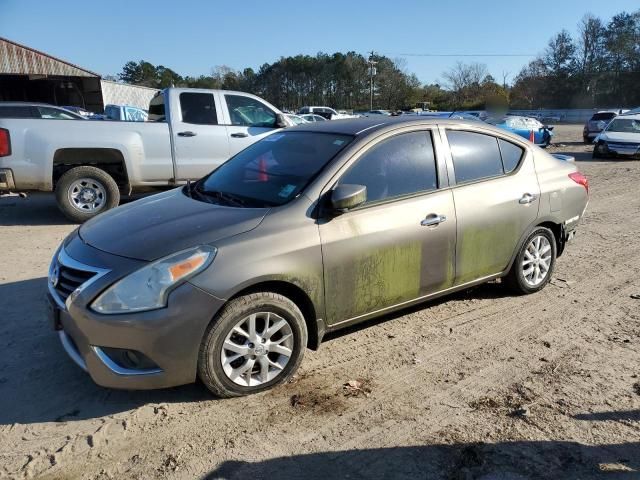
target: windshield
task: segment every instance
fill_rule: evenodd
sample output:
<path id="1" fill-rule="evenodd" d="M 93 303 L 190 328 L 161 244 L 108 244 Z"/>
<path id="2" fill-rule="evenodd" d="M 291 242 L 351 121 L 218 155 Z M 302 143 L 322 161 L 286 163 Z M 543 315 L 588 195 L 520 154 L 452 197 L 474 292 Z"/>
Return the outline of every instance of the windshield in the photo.
<path id="1" fill-rule="evenodd" d="M 217 203 L 238 206 L 258 208 L 282 205 L 297 196 L 335 155 L 353 140 L 353 136 L 315 132 L 298 132 L 291 131 L 275 133 L 246 148 L 196 184 L 195 193 Z"/>
<path id="2" fill-rule="evenodd" d="M 611 122 L 606 130 L 609 132 L 640 133 L 640 120 L 632 119 L 628 119 L 616 118 Z"/>

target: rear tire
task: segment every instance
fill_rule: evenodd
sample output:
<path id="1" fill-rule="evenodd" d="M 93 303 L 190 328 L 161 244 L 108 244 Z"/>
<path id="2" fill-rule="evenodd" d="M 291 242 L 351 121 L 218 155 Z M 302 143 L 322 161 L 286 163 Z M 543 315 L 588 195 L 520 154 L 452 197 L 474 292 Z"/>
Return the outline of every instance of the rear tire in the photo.
<path id="1" fill-rule="evenodd" d="M 208 389 L 217 396 L 225 398 L 242 396 L 255 393 L 269 389 L 288 380 L 295 372 L 302 361 L 307 342 L 308 335 L 305 320 L 300 310 L 295 303 L 282 295 L 271 292 L 258 292 L 236 298 L 227 303 L 216 316 L 207 329 L 200 348 L 198 360 L 198 376 Z"/>
<path id="2" fill-rule="evenodd" d="M 57 182 L 55 189 L 56 200 L 59 208 L 68 219 L 76 223 L 82 223 L 105 211 L 118 206 L 120 199 L 120 194 L 118 186 L 113 178 L 106 171 L 90 166 L 80 166 L 71 169 L 64 173 Z"/>
<path id="3" fill-rule="evenodd" d="M 517 294 L 531 294 L 542 290 L 550 280 L 554 269 L 557 253 L 555 237 L 552 231 L 544 227 L 537 227 L 527 238 L 521 247 L 505 280 L 506 285 Z"/>

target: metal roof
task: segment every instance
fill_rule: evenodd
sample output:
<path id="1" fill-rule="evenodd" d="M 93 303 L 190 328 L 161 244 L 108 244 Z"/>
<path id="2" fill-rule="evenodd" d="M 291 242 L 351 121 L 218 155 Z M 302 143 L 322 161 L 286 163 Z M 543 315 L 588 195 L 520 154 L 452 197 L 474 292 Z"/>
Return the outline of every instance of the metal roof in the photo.
<path id="1" fill-rule="evenodd" d="M 100 77 L 100 75 L 34 49 L 14 42 L 4 38 L 0 37 L 0 74 L 27 75 L 42 75 L 65 76 L 92 77 Z"/>

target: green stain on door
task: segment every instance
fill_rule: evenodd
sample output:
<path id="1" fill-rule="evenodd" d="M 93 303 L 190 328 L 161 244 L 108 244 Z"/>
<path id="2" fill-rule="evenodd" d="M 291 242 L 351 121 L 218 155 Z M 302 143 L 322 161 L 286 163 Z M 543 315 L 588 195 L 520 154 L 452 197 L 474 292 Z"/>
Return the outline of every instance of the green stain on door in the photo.
<path id="1" fill-rule="evenodd" d="M 364 314 L 415 298 L 420 295 L 421 281 L 421 268 L 422 242 L 416 241 L 407 244 L 399 245 L 391 245 L 372 252 L 362 252 L 347 264 L 334 267 L 330 273 L 327 302 L 329 311 L 333 313 L 332 320 L 337 321 Z"/>

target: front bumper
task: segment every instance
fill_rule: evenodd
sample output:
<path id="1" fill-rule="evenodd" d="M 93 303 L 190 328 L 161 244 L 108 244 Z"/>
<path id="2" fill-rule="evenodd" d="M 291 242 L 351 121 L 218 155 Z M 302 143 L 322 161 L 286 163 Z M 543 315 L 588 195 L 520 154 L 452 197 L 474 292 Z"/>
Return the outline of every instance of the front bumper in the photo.
<path id="1" fill-rule="evenodd" d="M 167 307 L 157 310 L 127 314 L 105 315 L 94 312 L 88 307 L 97 295 L 116 280 L 130 273 L 131 262 L 114 255 L 110 266 L 104 253 L 85 245 L 74 243 L 72 247 L 66 246 L 67 257 L 81 249 L 86 268 L 105 268 L 117 266 L 118 273 L 112 269 L 85 287 L 81 286 L 61 304 L 58 335 L 66 352 L 77 365 L 86 371 L 97 384 L 105 387 L 128 389 L 150 389 L 170 387 L 194 382 L 196 378 L 198 353 L 204 333 L 209 322 L 225 302 L 188 283 L 181 284 L 169 295 Z M 133 368 L 121 363 L 109 353 L 112 349 L 119 349 L 141 353 L 153 363 L 153 367 Z M 60 308 L 60 297 L 50 281 L 49 291 Z M 123 260 L 129 267 L 123 268 Z M 93 261 L 88 259 L 95 254 Z"/>
<path id="2" fill-rule="evenodd" d="M 632 157 L 640 154 L 640 144 L 611 142 L 606 142 L 605 144 L 609 152 L 614 154 Z"/>

